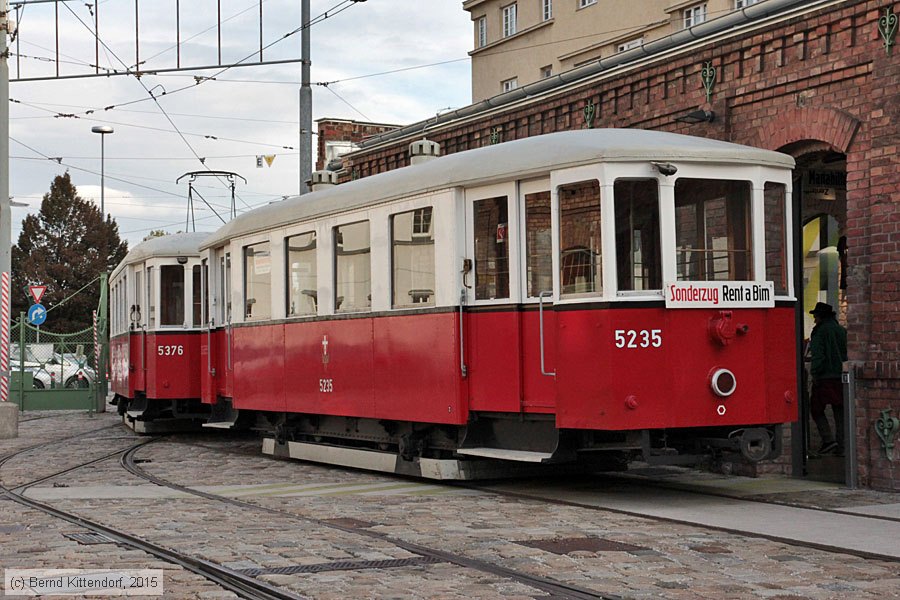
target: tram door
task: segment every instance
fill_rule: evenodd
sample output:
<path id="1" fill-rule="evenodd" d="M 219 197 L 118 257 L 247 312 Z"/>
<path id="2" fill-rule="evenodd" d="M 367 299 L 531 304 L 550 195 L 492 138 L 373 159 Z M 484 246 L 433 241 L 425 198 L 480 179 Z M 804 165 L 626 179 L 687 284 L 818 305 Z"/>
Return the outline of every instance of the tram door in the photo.
<path id="1" fill-rule="evenodd" d="M 556 364 L 556 313 L 552 310 L 553 286 L 552 255 L 552 229 L 550 183 L 549 179 L 520 182 L 518 192 L 520 224 L 520 291 L 523 308 L 520 312 L 522 377 L 522 410 L 534 412 L 552 412 L 556 405 L 556 390 L 554 373 Z"/>
<path id="2" fill-rule="evenodd" d="M 552 290 L 549 180 L 542 182 L 506 183 L 466 190 L 467 255 L 472 258 L 473 274 L 468 277 L 468 305 L 465 328 L 470 410 L 508 412 L 551 412 L 555 405 L 554 379 L 541 374 L 540 340 L 540 292 Z M 552 311 L 544 310 L 544 348 L 546 366 L 553 366 L 555 358 L 555 321 Z M 531 226 L 525 226 L 525 220 L 531 218 Z"/>
<path id="3" fill-rule="evenodd" d="M 231 388 L 227 387 L 231 381 L 232 366 L 231 345 L 231 263 L 230 254 L 221 249 L 215 255 L 214 263 L 215 279 L 214 285 L 206 284 L 210 290 L 205 335 L 205 341 L 200 344 L 206 346 L 205 363 L 201 380 L 201 396 L 204 403 L 215 404 L 219 395 L 231 397 Z"/>
<path id="4" fill-rule="evenodd" d="M 142 307 L 146 303 L 142 300 L 148 295 L 143 281 L 144 271 L 138 267 L 134 275 L 134 302 L 130 310 L 130 318 L 134 334 L 129 345 L 129 365 L 133 367 L 132 373 L 134 374 L 133 391 L 145 391 L 146 367 L 146 325 L 143 314 Z M 152 273 L 152 267 L 147 267 L 148 286 L 150 277 Z"/>

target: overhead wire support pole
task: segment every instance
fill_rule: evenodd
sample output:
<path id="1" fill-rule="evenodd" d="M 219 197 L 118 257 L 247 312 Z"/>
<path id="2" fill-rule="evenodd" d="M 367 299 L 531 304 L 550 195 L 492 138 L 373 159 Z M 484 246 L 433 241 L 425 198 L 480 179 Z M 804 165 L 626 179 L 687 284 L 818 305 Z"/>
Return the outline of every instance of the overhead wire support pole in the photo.
<path id="1" fill-rule="evenodd" d="M 95 73 L 100 74 L 99 45 L 99 38 L 100 40 L 99 31 L 99 2 L 94 3 L 94 21 L 95 27 L 94 31 L 95 35 L 94 37 L 95 45 Z"/>
<path id="2" fill-rule="evenodd" d="M 0 285 L 3 289 L 0 295 L 0 399 L 9 400 L 9 350 L 10 314 L 11 246 L 11 201 L 9 195 L 9 72 L 7 38 L 9 31 L 9 9 L 7 0 L 0 0 Z"/>
<path id="3" fill-rule="evenodd" d="M 306 182 L 311 179 L 312 135 L 312 94 L 310 82 L 310 68 L 311 64 L 310 47 L 310 0 L 301 0 L 301 87 L 299 97 L 299 144 L 298 148 L 299 156 L 299 195 L 303 195 L 308 191 Z"/>
<path id="4" fill-rule="evenodd" d="M 139 32 L 139 0 L 135 0 L 135 60 L 134 67 L 135 71 L 140 71 L 140 55 Z"/>

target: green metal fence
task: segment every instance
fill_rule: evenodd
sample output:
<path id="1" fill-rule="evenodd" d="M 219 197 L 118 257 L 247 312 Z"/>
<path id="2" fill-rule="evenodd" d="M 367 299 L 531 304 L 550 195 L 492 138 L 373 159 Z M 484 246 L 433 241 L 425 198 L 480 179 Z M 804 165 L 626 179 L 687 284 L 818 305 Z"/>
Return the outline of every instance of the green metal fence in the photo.
<path id="1" fill-rule="evenodd" d="M 108 340 L 106 322 L 106 275 L 101 275 L 101 295 L 94 316 L 94 325 L 81 331 L 65 334 L 50 333 L 28 324 L 24 313 L 20 314 L 19 320 L 11 327 L 10 344 L 10 399 L 18 403 L 20 410 L 68 410 L 79 409 L 102 412 L 105 408 L 107 389 Z"/>

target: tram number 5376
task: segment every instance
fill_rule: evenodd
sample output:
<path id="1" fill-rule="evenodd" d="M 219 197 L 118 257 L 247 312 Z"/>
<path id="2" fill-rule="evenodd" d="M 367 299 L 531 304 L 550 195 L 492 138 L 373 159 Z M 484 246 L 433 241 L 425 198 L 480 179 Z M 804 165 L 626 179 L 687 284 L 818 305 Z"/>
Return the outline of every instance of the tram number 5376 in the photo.
<path id="1" fill-rule="evenodd" d="M 657 348 L 661 347 L 662 343 L 662 329 L 642 330 L 624 330 L 620 329 L 614 331 L 615 337 L 615 344 L 617 348 L 624 348 L 631 349 L 652 347 Z"/>
<path id="2" fill-rule="evenodd" d="M 184 345 L 159 345 L 157 349 L 159 356 L 180 356 L 184 355 Z"/>

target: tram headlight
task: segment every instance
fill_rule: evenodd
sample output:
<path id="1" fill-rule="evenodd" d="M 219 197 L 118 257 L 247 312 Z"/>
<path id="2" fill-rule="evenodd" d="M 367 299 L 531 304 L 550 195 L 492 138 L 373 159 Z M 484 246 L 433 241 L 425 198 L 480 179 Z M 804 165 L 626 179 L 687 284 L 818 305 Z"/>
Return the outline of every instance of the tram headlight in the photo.
<path id="1" fill-rule="evenodd" d="M 710 385 L 714 393 L 718 396 L 724 398 L 731 396 L 736 391 L 736 377 L 730 370 L 717 367 L 712 370 L 710 374 Z"/>

